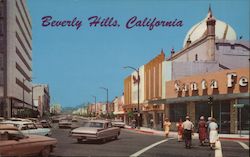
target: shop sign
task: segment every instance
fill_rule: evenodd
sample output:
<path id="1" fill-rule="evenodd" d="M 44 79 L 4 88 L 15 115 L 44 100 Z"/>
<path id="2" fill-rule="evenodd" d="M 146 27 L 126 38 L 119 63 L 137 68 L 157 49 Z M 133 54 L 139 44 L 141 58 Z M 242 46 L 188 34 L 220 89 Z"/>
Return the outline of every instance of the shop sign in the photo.
<path id="1" fill-rule="evenodd" d="M 233 106 L 236 108 L 243 108 L 244 106 L 244 104 L 234 104 Z"/>
<path id="2" fill-rule="evenodd" d="M 190 82 L 189 84 L 185 83 L 182 83 L 178 80 L 176 80 L 174 86 L 176 91 L 179 92 L 186 92 L 190 89 L 192 91 L 197 91 L 198 89 L 198 83 L 196 82 Z M 200 83 L 201 83 L 201 87 L 203 91 L 204 90 L 208 88 L 208 87 L 214 89 L 218 89 L 218 81 L 214 79 L 209 82 L 207 80 L 203 79 Z M 235 73 L 228 73 L 227 76 L 227 86 L 228 88 L 233 87 L 235 83 L 235 79 L 233 78 L 237 77 L 237 74 Z M 247 77 L 243 76 L 239 79 L 239 80 L 238 84 L 242 87 L 244 87 L 248 85 L 248 81 Z"/>

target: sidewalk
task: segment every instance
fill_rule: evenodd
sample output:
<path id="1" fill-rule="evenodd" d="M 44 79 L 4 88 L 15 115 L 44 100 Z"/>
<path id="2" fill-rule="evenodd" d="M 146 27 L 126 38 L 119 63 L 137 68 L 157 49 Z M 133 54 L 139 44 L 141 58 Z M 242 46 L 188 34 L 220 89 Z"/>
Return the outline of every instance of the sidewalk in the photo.
<path id="1" fill-rule="evenodd" d="M 140 129 L 135 128 L 131 128 L 131 126 L 127 126 L 126 124 L 125 128 L 131 130 L 135 130 L 135 131 L 147 134 L 151 134 L 161 136 L 165 136 L 164 131 L 155 130 L 150 128 L 142 127 L 140 127 Z M 219 134 L 219 138 L 225 140 L 236 140 L 245 141 L 249 141 L 249 135 L 241 135 L 241 136 L 238 134 Z M 177 138 L 177 132 L 170 132 L 169 135 L 169 137 Z M 198 139 L 198 133 L 194 133 L 193 138 L 194 139 Z"/>

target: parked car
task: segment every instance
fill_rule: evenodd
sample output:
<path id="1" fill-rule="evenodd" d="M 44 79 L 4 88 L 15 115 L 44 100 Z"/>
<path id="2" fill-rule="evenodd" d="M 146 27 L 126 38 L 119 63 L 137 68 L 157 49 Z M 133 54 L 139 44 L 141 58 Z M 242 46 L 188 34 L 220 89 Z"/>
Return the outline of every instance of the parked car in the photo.
<path id="1" fill-rule="evenodd" d="M 52 152 L 57 142 L 58 141 L 54 138 L 36 135 L 31 135 L 27 136 L 25 135 L 15 127 L 12 125 L 4 124 L 0 124 L 0 156 L 32 156 L 30 155 L 36 156 L 41 155 L 39 156 L 45 157 L 49 156 L 50 152 Z"/>
<path id="2" fill-rule="evenodd" d="M 112 125 L 116 127 L 124 128 L 125 127 L 125 123 L 121 120 L 115 120 L 111 121 Z"/>
<path id="3" fill-rule="evenodd" d="M 71 120 L 67 119 L 61 119 L 58 124 L 59 128 L 71 128 L 72 122 Z"/>
<path id="4" fill-rule="evenodd" d="M 0 117 L 0 122 L 4 121 L 6 119 L 4 117 Z"/>
<path id="5" fill-rule="evenodd" d="M 72 122 L 78 122 L 78 121 L 74 116 L 72 119 Z"/>
<path id="6" fill-rule="evenodd" d="M 13 118 L 8 118 L 7 121 L 19 121 L 28 122 L 32 122 L 32 121 L 28 119 L 19 118 L 11 117 Z"/>
<path id="7" fill-rule="evenodd" d="M 110 122 L 106 120 L 91 120 L 87 122 L 82 126 L 71 131 L 71 135 L 72 137 L 77 139 L 78 142 L 80 142 L 83 140 L 102 140 L 104 143 L 107 139 L 111 139 L 113 138 L 118 139 L 118 137 L 120 134 L 120 128 L 118 127 L 113 127 L 111 123 L 112 122 Z"/>
<path id="8" fill-rule="evenodd" d="M 36 135 L 51 136 L 52 132 L 51 133 L 51 129 L 47 128 L 38 128 L 33 122 L 17 121 L 4 121 L 0 123 L 3 124 L 7 124 L 12 125 L 18 128 L 18 130 L 20 130 L 23 134 L 28 135 Z"/>
<path id="9" fill-rule="evenodd" d="M 45 120 L 41 120 L 40 122 L 44 129 L 45 128 L 51 128 L 51 126 L 49 122 Z"/>
<path id="10" fill-rule="evenodd" d="M 52 117 L 52 123 L 58 123 L 60 119 L 60 117 Z"/>

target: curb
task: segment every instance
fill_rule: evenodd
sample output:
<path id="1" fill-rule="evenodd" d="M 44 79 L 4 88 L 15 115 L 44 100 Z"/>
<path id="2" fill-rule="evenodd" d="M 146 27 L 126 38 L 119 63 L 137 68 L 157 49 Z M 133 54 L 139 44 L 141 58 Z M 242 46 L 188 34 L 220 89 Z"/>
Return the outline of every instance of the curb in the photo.
<path id="1" fill-rule="evenodd" d="M 133 128 L 124 128 L 130 130 L 134 130 L 134 131 L 148 134 L 156 134 L 154 132 L 150 131 L 146 131 Z"/>
<path id="2" fill-rule="evenodd" d="M 219 137 L 220 140 L 231 140 L 240 141 L 244 141 L 248 142 L 249 140 L 249 138 L 235 138 L 231 137 L 233 138 L 227 137 Z"/>
<path id="3" fill-rule="evenodd" d="M 244 138 L 230 137 L 219 137 L 220 140 L 231 140 L 240 141 L 244 141 L 248 142 L 250 139 L 248 138 Z M 131 130 L 142 133 L 154 135 L 161 135 L 161 134 L 151 131 L 140 130 L 135 128 L 124 128 L 130 130 Z"/>

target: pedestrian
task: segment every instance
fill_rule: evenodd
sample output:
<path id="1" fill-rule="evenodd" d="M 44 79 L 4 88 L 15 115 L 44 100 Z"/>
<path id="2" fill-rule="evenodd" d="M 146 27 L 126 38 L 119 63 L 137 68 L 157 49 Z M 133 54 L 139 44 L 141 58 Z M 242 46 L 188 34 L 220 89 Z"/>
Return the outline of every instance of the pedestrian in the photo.
<path id="1" fill-rule="evenodd" d="M 177 139 L 178 137 L 178 142 L 181 142 L 183 139 L 183 128 L 182 123 L 183 125 L 182 118 L 180 118 L 178 123 L 176 125 L 178 132 Z"/>
<path id="2" fill-rule="evenodd" d="M 198 131 L 199 135 L 200 145 L 203 146 L 205 142 L 207 133 L 207 127 L 206 123 L 204 119 L 204 116 L 202 116 L 201 115 L 200 120 L 198 124 Z"/>
<path id="3" fill-rule="evenodd" d="M 186 116 L 186 120 L 182 125 L 184 130 L 184 134 L 185 146 L 188 150 L 189 149 L 191 148 L 191 143 L 192 137 L 194 126 L 192 122 L 190 121 L 190 117 L 188 116 Z"/>
<path id="4" fill-rule="evenodd" d="M 150 120 L 150 126 L 152 130 L 154 122 L 154 121 L 152 117 Z"/>
<path id="5" fill-rule="evenodd" d="M 209 144 L 209 134 L 210 132 L 209 127 L 208 127 L 211 122 L 212 118 L 213 117 L 208 117 L 208 121 L 206 122 L 207 130 L 207 134 L 206 139 L 207 137 L 207 141 Z"/>
<path id="6" fill-rule="evenodd" d="M 168 118 L 166 118 L 163 125 L 164 125 L 165 135 L 165 136 L 167 139 L 169 134 L 171 123 Z"/>
<path id="7" fill-rule="evenodd" d="M 132 121 L 132 128 L 136 128 L 136 120 L 134 118 Z"/>
<path id="8" fill-rule="evenodd" d="M 212 149 L 216 148 L 215 147 L 216 140 L 217 142 L 219 138 L 218 137 L 218 124 L 216 123 L 216 119 L 214 118 L 213 117 L 209 125 L 209 131 L 210 129 L 209 138 L 210 148 Z"/>

